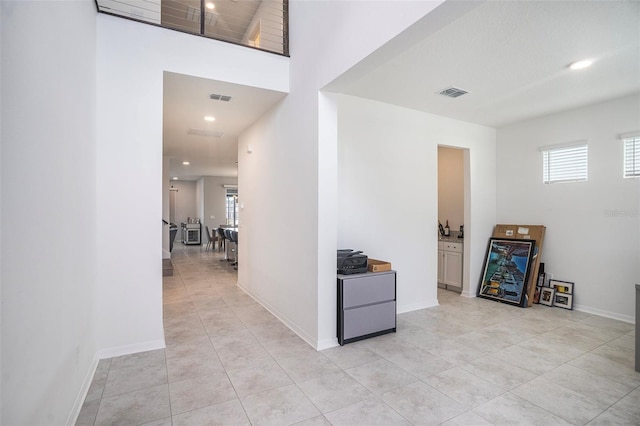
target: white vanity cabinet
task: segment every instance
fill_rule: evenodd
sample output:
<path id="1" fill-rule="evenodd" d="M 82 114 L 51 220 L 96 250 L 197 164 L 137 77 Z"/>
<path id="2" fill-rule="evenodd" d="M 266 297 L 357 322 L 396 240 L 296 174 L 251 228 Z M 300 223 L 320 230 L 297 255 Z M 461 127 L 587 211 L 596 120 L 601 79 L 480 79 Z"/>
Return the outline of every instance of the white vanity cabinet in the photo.
<path id="1" fill-rule="evenodd" d="M 440 288 L 446 288 L 446 286 L 443 281 L 443 272 L 444 250 L 444 242 L 442 241 L 438 241 L 438 268 L 437 266 L 438 275 L 437 280 L 439 289 Z"/>
<path id="2" fill-rule="evenodd" d="M 459 292 L 462 292 L 463 253 L 463 243 L 444 240 L 438 241 L 438 287 Z"/>

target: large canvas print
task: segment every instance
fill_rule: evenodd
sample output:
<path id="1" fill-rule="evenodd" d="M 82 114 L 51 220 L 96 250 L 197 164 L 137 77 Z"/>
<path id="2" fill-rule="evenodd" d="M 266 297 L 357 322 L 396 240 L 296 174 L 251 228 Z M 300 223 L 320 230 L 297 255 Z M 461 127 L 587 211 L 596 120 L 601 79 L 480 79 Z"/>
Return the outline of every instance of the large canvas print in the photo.
<path id="1" fill-rule="evenodd" d="M 527 284 L 535 247 L 535 240 L 490 238 L 483 269 L 483 273 L 478 290 L 478 297 L 490 299 L 515 305 L 522 307 L 527 305 Z"/>

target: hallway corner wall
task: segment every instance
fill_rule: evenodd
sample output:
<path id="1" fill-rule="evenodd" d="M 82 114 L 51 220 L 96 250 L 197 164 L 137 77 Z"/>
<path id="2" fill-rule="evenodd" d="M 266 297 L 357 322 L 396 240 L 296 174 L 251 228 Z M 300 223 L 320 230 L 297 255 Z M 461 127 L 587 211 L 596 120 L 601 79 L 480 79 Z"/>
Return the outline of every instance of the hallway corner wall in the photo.
<path id="1" fill-rule="evenodd" d="M 2 146 L 1 165 L 2 202 L 0 256 L 2 307 L 1 334 L 2 390 L 2 424 L 72 424 L 82 404 L 95 363 L 96 343 L 95 301 L 97 252 L 96 243 L 96 144 L 95 140 L 96 86 L 96 38 L 95 5 L 91 2 L 2 1 L 0 32 L 2 62 L 1 87 Z"/>

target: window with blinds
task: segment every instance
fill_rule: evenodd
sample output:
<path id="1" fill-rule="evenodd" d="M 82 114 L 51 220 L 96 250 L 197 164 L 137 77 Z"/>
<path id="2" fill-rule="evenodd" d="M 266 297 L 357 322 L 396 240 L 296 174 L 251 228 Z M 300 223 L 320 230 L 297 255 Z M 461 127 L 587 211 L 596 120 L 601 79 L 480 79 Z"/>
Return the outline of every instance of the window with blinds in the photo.
<path id="1" fill-rule="evenodd" d="M 624 143 L 624 178 L 640 177 L 640 136 L 636 136 L 623 139 Z"/>
<path id="2" fill-rule="evenodd" d="M 231 189 L 226 189 L 226 224 L 236 227 L 238 226 L 238 191 L 236 187 Z"/>
<path id="3" fill-rule="evenodd" d="M 588 174 L 588 155 L 587 142 L 579 144 L 573 144 L 569 146 L 561 146 L 542 149 L 543 155 L 543 181 L 545 184 L 563 182 L 586 181 Z"/>

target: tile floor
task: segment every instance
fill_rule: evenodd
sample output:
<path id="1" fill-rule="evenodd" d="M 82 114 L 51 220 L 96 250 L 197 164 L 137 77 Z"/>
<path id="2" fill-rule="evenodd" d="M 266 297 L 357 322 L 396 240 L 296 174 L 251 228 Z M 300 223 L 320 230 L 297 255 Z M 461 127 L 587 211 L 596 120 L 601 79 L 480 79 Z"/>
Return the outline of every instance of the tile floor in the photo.
<path id="1" fill-rule="evenodd" d="M 174 250 L 175 276 L 164 278 L 164 320 L 167 349 L 101 360 L 76 425 L 351 425 L 584 425 L 640 425 L 640 374 L 634 371 L 634 327 L 629 324 L 579 312 L 537 305 L 525 310 L 481 299 L 468 299 L 447 291 L 438 292 L 441 306 L 399 315 L 396 333 L 317 352 L 235 286 L 236 272 L 214 252 L 177 244 Z"/>

